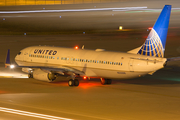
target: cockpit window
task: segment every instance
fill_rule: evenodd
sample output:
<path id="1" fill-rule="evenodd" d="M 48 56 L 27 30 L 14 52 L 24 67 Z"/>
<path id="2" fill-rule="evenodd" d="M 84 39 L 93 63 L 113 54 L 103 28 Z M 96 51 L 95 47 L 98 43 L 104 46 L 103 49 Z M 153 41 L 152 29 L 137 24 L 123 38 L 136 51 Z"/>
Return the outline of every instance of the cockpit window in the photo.
<path id="1" fill-rule="evenodd" d="M 20 52 L 17 54 L 20 55 L 22 53 Z"/>

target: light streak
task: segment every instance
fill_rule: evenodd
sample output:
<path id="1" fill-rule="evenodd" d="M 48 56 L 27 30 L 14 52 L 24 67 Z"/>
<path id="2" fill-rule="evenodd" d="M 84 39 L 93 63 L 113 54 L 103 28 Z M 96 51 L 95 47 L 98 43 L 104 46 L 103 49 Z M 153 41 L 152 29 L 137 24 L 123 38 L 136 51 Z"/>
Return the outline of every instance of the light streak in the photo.
<path id="1" fill-rule="evenodd" d="M 25 13 L 45 13 L 60 12 L 78 12 L 93 11 L 111 11 L 109 10 L 116 11 L 128 11 L 137 10 L 141 10 L 146 12 L 150 12 L 155 11 L 156 13 L 156 11 L 158 12 L 162 10 L 160 9 L 147 9 L 147 6 L 142 6 L 144 7 L 131 7 L 115 8 L 103 8 L 87 9 L 75 9 L 59 10 L 41 10 L 25 11 L 0 11 L 0 13 L 5 14 L 10 14 Z M 172 8 L 172 10 L 180 10 L 180 8 Z"/>
<path id="2" fill-rule="evenodd" d="M 76 9 L 62 10 L 40 10 L 26 11 L 0 11 L 0 13 L 8 14 L 13 13 L 42 13 L 57 12 L 74 12 L 89 11 L 101 11 L 116 10 L 132 10 L 143 9 L 148 8 L 146 6 L 144 7 L 130 7 L 116 8 L 102 8 L 88 9 Z"/>
<path id="3" fill-rule="evenodd" d="M 133 11 L 133 10 L 139 10 L 139 11 L 137 11 L 137 12 L 143 12 L 144 11 L 144 12 L 160 12 L 162 9 L 147 9 L 147 7 L 146 8 L 141 8 L 140 7 L 139 8 L 137 7 L 137 8 L 134 7 L 134 8 L 131 9 L 127 9 L 125 10 L 125 9 L 120 9 L 121 10 L 115 9 L 111 11 Z M 180 8 L 172 8 L 172 10 L 180 10 Z M 136 12 L 136 11 L 135 12 Z"/>
<path id="4" fill-rule="evenodd" d="M 30 112 L 24 111 L 13 109 L 8 108 L 0 107 L 0 111 L 10 113 L 21 115 L 33 117 L 44 119 L 51 120 L 74 120 L 72 119 L 66 118 L 54 116 L 42 114 Z"/>

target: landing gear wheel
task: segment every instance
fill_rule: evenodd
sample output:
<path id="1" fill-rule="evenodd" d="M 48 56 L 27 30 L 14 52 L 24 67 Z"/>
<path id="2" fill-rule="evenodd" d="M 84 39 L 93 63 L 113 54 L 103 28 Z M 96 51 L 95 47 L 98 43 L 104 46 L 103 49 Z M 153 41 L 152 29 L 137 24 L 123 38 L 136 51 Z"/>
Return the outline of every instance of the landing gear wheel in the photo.
<path id="1" fill-rule="evenodd" d="M 111 84 L 112 82 L 112 80 L 111 79 L 107 79 L 107 84 Z"/>
<path id="2" fill-rule="evenodd" d="M 68 84 L 70 87 L 74 86 L 74 80 L 70 79 L 68 82 Z"/>
<path id="3" fill-rule="evenodd" d="M 107 84 L 107 79 L 101 78 L 101 84 L 103 85 Z"/>
<path id="4" fill-rule="evenodd" d="M 28 74 L 28 78 L 33 78 L 33 74 L 29 73 Z"/>
<path id="5" fill-rule="evenodd" d="M 79 80 L 75 79 L 74 82 L 74 86 L 79 86 Z"/>

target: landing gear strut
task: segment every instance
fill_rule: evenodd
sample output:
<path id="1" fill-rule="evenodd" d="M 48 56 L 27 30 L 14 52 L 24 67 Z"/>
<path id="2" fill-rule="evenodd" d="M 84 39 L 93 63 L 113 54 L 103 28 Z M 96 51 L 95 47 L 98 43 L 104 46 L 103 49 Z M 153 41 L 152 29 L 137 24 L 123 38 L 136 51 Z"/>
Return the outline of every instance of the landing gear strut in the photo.
<path id="1" fill-rule="evenodd" d="M 107 79 L 101 78 L 101 83 L 102 85 L 111 84 L 112 82 L 112 80 L 111 79 Z"/>
<path id="2" fill-rule="evenodd" d="M 33 78 L 33 74 L 32 73 L 28 73 L 28 78 Z"/>

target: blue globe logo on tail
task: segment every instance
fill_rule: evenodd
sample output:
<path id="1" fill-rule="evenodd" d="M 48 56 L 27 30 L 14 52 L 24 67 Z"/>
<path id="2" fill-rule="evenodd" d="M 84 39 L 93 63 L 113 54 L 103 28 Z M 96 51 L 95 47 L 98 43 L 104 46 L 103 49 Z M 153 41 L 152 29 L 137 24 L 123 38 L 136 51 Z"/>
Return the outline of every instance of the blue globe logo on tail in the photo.
<path id="1" fill-rule="evenodd" d="M 164 57 L 164 54 L 166 41 L 168 29 L 170 16 L 171 10 L 171 5 L 165 5 L 160 15 L 159 16 L 159 17 L 153 27 L 153 28 L 149 34 L 145 42 L 141 47 L 137 54 L 149 56 L 160 57 Z"/>
<path id="2" fill-rule="evenodd" d="M 142 46 L 138 53 L 139 54 L 149 56 L 164 57 L 164 49 L 161 41 L 160 38 L 154 29 L 152 29 L 148 37 L 145 42 Z"/>

